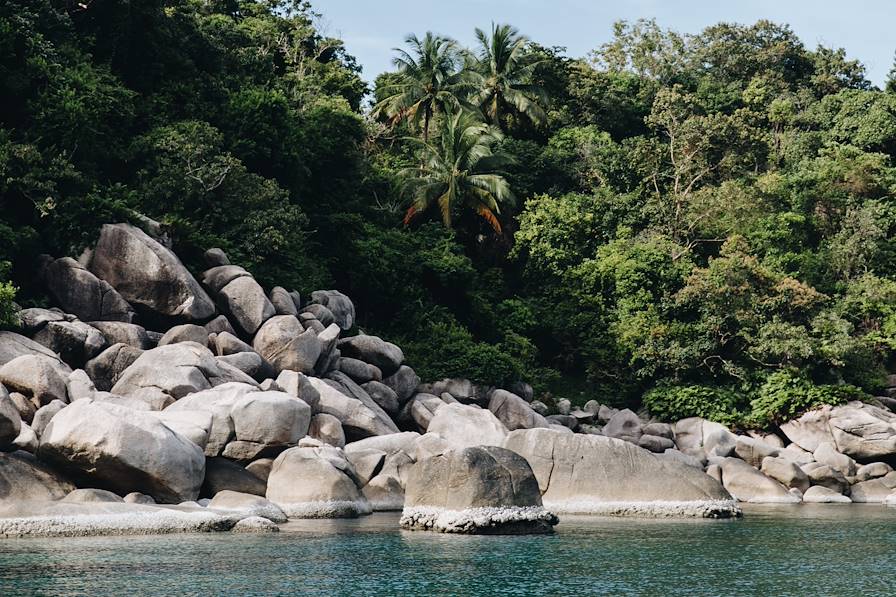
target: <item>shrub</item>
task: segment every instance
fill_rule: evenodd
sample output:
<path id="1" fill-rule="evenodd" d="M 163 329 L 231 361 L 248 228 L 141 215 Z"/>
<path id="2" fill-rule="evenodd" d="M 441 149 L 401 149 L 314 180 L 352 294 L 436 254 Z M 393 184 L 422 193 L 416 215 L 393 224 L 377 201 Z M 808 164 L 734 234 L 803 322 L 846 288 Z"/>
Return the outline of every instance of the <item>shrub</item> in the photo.
<path id="1" fill-rule="evenodd" d="M 652 415 L 666 421 L 675 421 L 690 417 L 700 417 L 725 424 L 729 424 L 738 419 L 736 394 L 731 390 L 721 387 L 714 387 L 699 385 L 687 385 L 683 386 L 661 385 L 647 392 L 643 398 L 643 403 L 648 409 Z"/>
<path id="2" fill-rule="evenodd" d="M 9 266 L 8 262 L 0 261 L 0 330 L 18 326 L 17 306 L 14 301 L 17 289 L 12 283 L 3 280 L 6 276 Z"/>
<path id="3" fill-rule="evenodd" d="M 448 321 L 431 323 L 426 330 L 421 330 L 411 339 L 399 343 L 404 350 L 407 362 L 413 367 L 423 380 L 429 381 L 447 377 L 464 377 L 479 383 L 502 386 L 523 378 L 524 366 L 518 356 L 511 353 L 506 346 L 476 341 L 467 329 L 456 322 Z"/>
<path id="4" fill-rule="evenodd" d="M 771 424 L 779 424 L 797 417 L 807 411 L 822 405 L 840 405 L 852 400 L 865 400 L 869 396 L 858 388 L 850 385 L 817 385 L 788 371 L 780 371 L 769 375 L 764 384 L 758 389 L 756 397 L 750 402 L 751 411 L 746 423 L 756 427 L 765 427 Z"/>

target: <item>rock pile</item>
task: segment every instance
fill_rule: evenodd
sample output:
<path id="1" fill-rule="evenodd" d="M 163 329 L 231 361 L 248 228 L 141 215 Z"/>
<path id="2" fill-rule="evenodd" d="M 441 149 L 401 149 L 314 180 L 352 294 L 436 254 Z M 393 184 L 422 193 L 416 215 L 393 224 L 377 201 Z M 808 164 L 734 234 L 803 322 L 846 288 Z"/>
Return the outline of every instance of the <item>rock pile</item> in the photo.
<path id="1" fill-rule="evenodd" d="M 735 501 L 799 502 L 887 501 L 896 485 L 896 475 L 888 462 L 896 453 L 896 418 L 888 395 L 877 405 L 855 403 L 818 409 L 782 426 L 778 435 L 737 435 L 715 423 L 691 418 L 669 425 L 591 401 L 579 408 L 562 399 L 550 407 L 537 400 L 527 383 L 488 389 L 461 378 L 422 383 L 397 345 L 357 330 L 352 300 L 335 290 L 314 291 L 307 298 L 279 286 L 266 291 L 250 272 L 231 263 L 218 248 L 206 252 L 207 269 L 196 279 L 166 245 L 132 225 L 104 225 L 97 246 L 80 260 L 44 258 L 40 278 L 57 307 L 22 309 L 18 331 L 0 331 L 0 534 L 138 532 L 236 528 L 260 532 L 280 522 L 287 517 L 359 516 L 377 510 L 403 510 L 402 526 L 451 532 L 548 532 L 557 521 L 552 511 L 630 515 L 720 517 L 740 515 Z"/>

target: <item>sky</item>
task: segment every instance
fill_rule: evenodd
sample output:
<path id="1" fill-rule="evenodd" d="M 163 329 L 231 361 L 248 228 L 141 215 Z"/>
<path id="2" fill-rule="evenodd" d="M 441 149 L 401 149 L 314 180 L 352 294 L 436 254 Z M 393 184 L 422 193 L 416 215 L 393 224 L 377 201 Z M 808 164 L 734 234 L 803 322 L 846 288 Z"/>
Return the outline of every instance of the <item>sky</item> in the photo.
<path id="1" fill-rule="evenodd" d="M 371 81 L 378 74 L 391 68 L 392 48 L 401 45 L 403 37 L 411 32 L 421 35 L 428 30 L 454 38 L 466 45 L 473 45 L 474 27 L 487 28 L 492 21 L 514 25 L 534 41 L 546 46 L 565 46 L 570 57 L 581 57 L 611 39 L 613 21 L 655 18 L 660 26 L 684 33 L 696 33 L 709 25 L 722 21 L 750 24 L 761 18 L 789 24 L 810 49 L 820 44 L 845 48 L 849 58 L 857 58 L 865 64 L 868 78 L 876 85 L 882 86 L 893 63 L 896 40 L 893 31 L 896 20 L 896 2 L 890 0 L 505 0 L 312 0 L 315 10 L 323 14 L 321 25 L 325 35 L 341 37 L 362 66 L 364 79 Z"/>

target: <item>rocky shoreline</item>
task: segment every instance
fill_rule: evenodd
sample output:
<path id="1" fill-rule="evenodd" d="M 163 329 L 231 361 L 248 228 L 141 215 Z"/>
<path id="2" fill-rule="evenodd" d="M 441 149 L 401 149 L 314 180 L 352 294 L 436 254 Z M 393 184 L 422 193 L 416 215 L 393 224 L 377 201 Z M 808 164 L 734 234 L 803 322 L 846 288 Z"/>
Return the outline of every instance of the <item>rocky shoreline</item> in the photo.
<path id="1" fill-rule="evenodd" d="M 97 246 L 79 259 L 44 257 L 40 278 L 56 307 L 20 310 L 20 329 L 0 333 L 0 536 L 57 536 L 225 531 L 270 532 L 290 518 L 356 517 L 383 510 L 402 510 L 401 528 L 466 533 L 546 533 L 558 522 L 557 514 L 578 513 L 618 516 L 721 518 L 741 516 L 737 503 L 896 503 L 896 415 L 889 394 L 873 404 L 855 403 L 813 410 L 771 432 L 738 434 L 717 423 L 694 418 L 668 424 L 591 401 L 577 409 L 563 399 L 549 409 L 524 382 L 507 389 L 482 387 L 461 378 L 422 383 L 397 345 L 357 330 L 352 300 L 335 290 L 316 291 L 309 298 L 276 286 L 266 292 L 246 270 L 230 263 L 218 248 L 206 252 L 208 268 L 197 281 L 164 242 L 129 224 L 104 225 Z"/>

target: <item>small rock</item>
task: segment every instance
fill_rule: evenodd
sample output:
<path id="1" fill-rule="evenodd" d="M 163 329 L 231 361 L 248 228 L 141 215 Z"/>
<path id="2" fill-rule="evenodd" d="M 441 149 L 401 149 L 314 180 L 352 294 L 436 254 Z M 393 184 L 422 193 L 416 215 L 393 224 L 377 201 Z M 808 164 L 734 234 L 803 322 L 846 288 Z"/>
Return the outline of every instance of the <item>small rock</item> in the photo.
<path id="1" fill-rule="evenodd" d="M 859 467 L 856 471 L 855 478 L 860 482 L 886 476 L 889 473 L 893 471 L 893 468 L 888 464 L 881 462 L 874 462 Z"/>
<path id="2" fill-rule="evenodd" d="M 799 489 L 804 494 L 810 485 L 809 477 L 794 463 L 784 458 L 770 456 L 763 459 L 761 467 L 761 472 L 776 480 L 786 487 Z"/>
<path id="3" fill-rule="evenodd" d="M 233 527 L 232 532 L 237 533 L 266 533 L 279 532 L 279 528 L 277 524 L 265 518 L 257 516 L 251 516 L 238 521 Z"/>
<path id="4" fill-rule="evenodd" d="M 674 442 L 670 439 L 658 436 L 644 434 L 639 439 L 637 443 L 641 447 L 655 453 L 664 453 L 666 450 L 674 448 Z"/>
<path id="5" fill-rule="evenodd" d="M 820 485 L 816 485 L 809 488 L 803 495 L 803 503 L 850 503 L 853 501 L 850 498 L 828 488 Z"/>
<path id="6" fill-rule="evenodd" d="M 162 337 L 157 346 L 163 346 L 180 342 L 195 342 L 203 346 L 207 346 L 209 335 L 205 327 L 193 324 L 184 324 L 170 328 Z"/>

